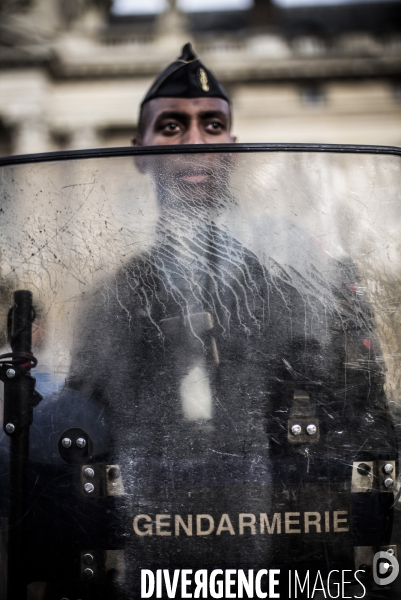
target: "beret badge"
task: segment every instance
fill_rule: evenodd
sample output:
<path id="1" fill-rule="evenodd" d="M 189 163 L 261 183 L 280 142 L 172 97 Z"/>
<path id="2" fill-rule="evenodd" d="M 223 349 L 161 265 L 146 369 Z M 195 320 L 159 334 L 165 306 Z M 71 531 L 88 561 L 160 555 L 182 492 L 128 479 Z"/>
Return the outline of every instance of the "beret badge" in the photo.
<path id="1" fill-rule="evenodd" d="M 201 87 L 204 92 L 208 92 L 210 88 L 209 87 L 209 83 L 207 74 L 205 70 L 206 69 L 200 68 L 199 71 L 199 79 L 200 85 Z"/>

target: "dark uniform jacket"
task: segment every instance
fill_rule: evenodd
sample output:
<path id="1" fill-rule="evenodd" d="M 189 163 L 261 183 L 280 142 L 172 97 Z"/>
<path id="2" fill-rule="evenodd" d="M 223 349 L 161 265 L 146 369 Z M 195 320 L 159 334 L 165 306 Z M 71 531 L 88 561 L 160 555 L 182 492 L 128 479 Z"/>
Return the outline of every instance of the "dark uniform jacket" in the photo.
<path id="1" fill-rule="evenodd" d="M 329 280 L 311 266 L 308 279 L 271 261 L 267 269 L 250 251 L 213 223 L 195 223 L 190 230 L 165 231 L 159 242 L 141 257 L 132 259 L 88 298 L 72 369 L 72 382 L 110 410 L 110 422 L 115 442 L 114 460 L 122 464 L 126 487 L 132 500 L 128 514 L 251 513 L 309 510 L 338 510 L 350 488 L 352 465 L 356 460 L 394 459 L 395 439 L 383 389 L 384 376 L 376 355 L 372 315 L 366 302 L 360 299 L 356 272 L 351 264 L 339 264 L 329 270 L 336 275 Z M 294 556 L 306 555 L 292 535 L 277 553 L 265 539 L 243 538 L 240 546 L 221 535 L 216 542 L 202 537 L 185 550 L 185 560 L 205 564 L 219 557 L 220 563 L 237 564 L 251 561 L 263 563 L 271 550 L 277 562 L 293 550 Z M 195 365 L 202 365 L 212 399 L 211 419 L 186 419 L 182 398 L 182 383 Z M 389 503 L 375 519 L 370 505 L 345 545 L 336 543 L 336 554 L 351 553 L 353 544 L 367 545 L 389 536 Z M 183 557 L 173 538 L 143 538 L 136 540 L 134 555 L 164 564 L 167 555 L 173 564 L 182 564 Z M 299 438 L 292 433 L 292 425 L 301 423 L 302 432 Z M 316 434 L 305 433 L 306 424 L 316 425 Z"/>
<path id="2" fill-rule="evenodd" d="M 221 450 L 245 449 L 266 441 L 266 431 L 270 432 L 269 443 L 274 446 L 287 436 L 285 421 L 293 404 L 294 390 L 306 390 L 319 416 L 330 414 L 330 439 L 336 444 L 336 429 L 352 431 L 354 449 L 369 451 L 371 447 L 369 422 L 361 416 L 370 414 L 375 423 L 375 439 L 387 412 L 383 389 L 383 369 L 379 366 L 371 312 L 368 305 L 357 293 L 357 275 L 352 265 L 337 263 L 335 280 L 328 280 L 311 266 L 312 276 L 307 280 L 273 262 L 266 269 L 249 250 L 216 226 L 198 224 L 189 234 L 166 232 L 164 238 L 153 249 L 128 263 L 114 276 L 102 284 L 86 302 L 86 313 L 81 321 L 80 340 L 74 354 L 72 376 L 101 401 L 113 407 L 139 438 L 149 452 L 167 450 L 170 426 L 183 421 L 179 389 L 181 381 L 197 361 L 204 361 L 213 395 L 212 424 Z M 146 422 L 151 423 L 155 444 L 141 434 Z"/>

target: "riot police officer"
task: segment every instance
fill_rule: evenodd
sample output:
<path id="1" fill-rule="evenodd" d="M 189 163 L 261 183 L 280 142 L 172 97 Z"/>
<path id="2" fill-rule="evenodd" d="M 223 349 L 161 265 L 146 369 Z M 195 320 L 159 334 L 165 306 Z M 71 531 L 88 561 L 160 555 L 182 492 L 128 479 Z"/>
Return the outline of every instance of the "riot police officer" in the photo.
<path id="1" fill-rule="evenodd" d="M 107 405 L 113 425 L 117 460 L 121 465 L 131 503 L 129 511 L 147 514 L 265 514 L 267 506 L 295 515 L 318 504 L 326 515 L 341 499 L 345 479 L 350 483 L 350 468 L 356 461 L 394 458 L 396 443 L 383 389 L 384 375 L 375 357 L 379 351 L 374 337 L 374 318 L 366 303 L 354 294 L 358 276 L 352 263 L 340 262 L 331 266 L 332 280 L 316 272 L 315 283 L 303 281 L 272 260 L 268 267 L 215 220 L 233 201 L 228 189 L 233 163 L 228 153 L 183 154 L 136 157 L 138 167 L 152 174 L 160 210 L 156 241 L 150 250 L 129 261 L 93 294 L 90 313 L 82 319 L 82 336 L 74 354 L 71 376 L 101 404 Z M 181 56 L 157 78 L 142 103 L 135 145 L 199 144 L 235 142 L 230 133 L 231 117 L 229 100 L 222 86 L 186 45 Z M 210 565 L 263 564 L 270 561 L 299 560 L 307 553 L 310 565 L 323 559 L 305 537 L 290 542 L 278 537 L 277 544 L 254 534 L 235 539 L 194 537 L 183 555 L 178 539 L 137 536 L 125 548 L 131 564 Z M 391 497 L 381 498 L 380 508 L 365 505 L 347 526 L 348 537 L 339 541 L 326 524 L 326 564 L 352 557 L 353 547 L 379 544 L 389 539 Z M 336 490 L 333 501 L 327 498 L 327 489 Z"/>

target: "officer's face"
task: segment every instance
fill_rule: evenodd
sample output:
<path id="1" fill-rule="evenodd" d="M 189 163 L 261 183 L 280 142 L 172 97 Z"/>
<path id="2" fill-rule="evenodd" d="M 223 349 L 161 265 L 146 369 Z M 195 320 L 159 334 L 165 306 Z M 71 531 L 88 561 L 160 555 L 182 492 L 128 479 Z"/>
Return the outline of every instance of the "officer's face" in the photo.
<path id="1" fill-rule="evenodd" d="M 134 146 L 225 143 L 235 142 L 235 138 L 230 135 L 231 116 L 228 102 L 219 98 L 156 98 L 145 104 L 142 116 L 142 135 L 133 139 Z M 199 211 L 203 209 L 219 206 L 221 202 L 222 189 L 226 191 L 230 174 L 230 157 L 224 153 L 191 155 L 193 154 L 180 154 L 147 156 L 145 160 L 138 156 L 136 162 L 141 170 L 151 172 L 158 188 L 158 197 L 160 206 L 171 209 Z"/>
<path id="2" fill-rule="evenodd" d="M 134 145 L 141 146 L 175 144 L 192 144 L 225 143 L 235 142 L 235 138 L 230 135 L 231 118 L 229 103 L 222 98 L 155 98 L 144 105 L 142 134 L 133 139 Z"/>

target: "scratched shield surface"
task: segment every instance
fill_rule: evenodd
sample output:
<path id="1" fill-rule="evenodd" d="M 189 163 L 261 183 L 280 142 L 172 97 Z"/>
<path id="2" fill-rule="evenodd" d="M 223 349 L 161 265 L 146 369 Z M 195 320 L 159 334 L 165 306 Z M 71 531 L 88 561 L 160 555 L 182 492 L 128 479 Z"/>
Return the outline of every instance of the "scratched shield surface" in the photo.
<path id="1" fill-rule="evenodd" d="M 7 318 L 14 290 L 31 290 L 36 314 L 33 329 L 36 388 L 44 397 L 35 409 L 30 433 L 25 543 L 29 559 L 21 568 L 29 599 L 141 598 L 140 569 L 156 570 L 280 569 L 280 597 L 291 597 L 287 586 L 295 569 L 301 578 L 309 571 L 312 589 L 297 597 L 324 597 L 337 585 L 330 571 L 347 572 L 346 593 L 355 598 L 364 591 L 354 574 L 358 569 L 368 598 L 401 598 L 399 581 L 383 587 L 371 578 L 375 552 L 385 551 L 397 556 L 401 517 L 397 478 L 401 372 L 400 286 L 401 282 L 401 157 L 398 153 L 253 150 L 239 150 L 136 152 L 125 156 L 71 157 L 0 166 L 2 227 L 0 233 L 0 308 L 2 353 L 8 352 Z M 1 433 L 1 543 L 2 565 L 6 564 L 8 539 L 9 435 Z M 321 578 L 314 596 L 310 596 L 317 572 Z M 179 597 L 164 587 L 158 597 Z"/>

